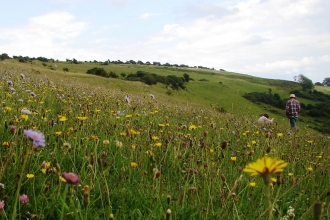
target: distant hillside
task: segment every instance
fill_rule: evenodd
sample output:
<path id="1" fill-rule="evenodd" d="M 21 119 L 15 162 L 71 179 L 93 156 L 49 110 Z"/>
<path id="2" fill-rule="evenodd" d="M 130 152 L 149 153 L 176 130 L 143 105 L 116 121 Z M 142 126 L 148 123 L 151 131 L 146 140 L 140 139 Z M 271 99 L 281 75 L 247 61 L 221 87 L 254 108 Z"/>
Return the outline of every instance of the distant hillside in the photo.
<path id="1" fill-rule="evenodd" d="M 243 97 L 246 95 L 254 92 L 268 94 L 277 94 L 283 100 L 287 99 L 291 91 L 301 90 L 300 84 L 291 81 L 267 79 L 221 70 L 214 70 L 206 68 L 194 68 L 183 66 L 168 66 L 132 64 L 118 63 L 120 64 L 108 63 L 108 64 L 93 62 L 69 62 L 37 60 L 21 62 L 17 59 L 6 59 L 0 62 L 0 67 L 8 70 L 15 69 L 24 72 L 33 72 L 38 74 L 42 77 L 48 75 L 59 76 L 65 84 L 68 78 L 76 81 L 87 82 L 96 85 L 116 89 L 124 94 L 136 94 L 136 93 L 148 95 L 152 94 L 165 101 L 172 104 L 178 103 L 196 107 L 213 108 L 219 111 L 249 117 L 255 120 L 262 114 L 266 113 L 275 118 L 275 122 L 287 125 L 287 120 L 284 113 L 284 109 L 273 106 L 264 102 L 250 101 Z M 155 83 L 151 85 L 147 85 L 139 79 L 133 81 L 126 77 L 135 74 L 140 71 L 162 78 L 173 76 L 183 79 L 188 76 L 189 80 L 183 81 L 184 87 L 176 89 L 165 83 Z M 324 132 L 326 131 L 318 129 L 326 127 L 323 118 L 312 117 L 303 112 L 299 120 L 299 126 L 310 127 Z M 102 68 L 110 76 L 104 77 L 86 73 L 93 68 Z M 298 95 L 298 100 L 305 106 L 317 105 L 318 101 L 300 97 Z M 321 88 L 326 92 L 326 88 Z"/>

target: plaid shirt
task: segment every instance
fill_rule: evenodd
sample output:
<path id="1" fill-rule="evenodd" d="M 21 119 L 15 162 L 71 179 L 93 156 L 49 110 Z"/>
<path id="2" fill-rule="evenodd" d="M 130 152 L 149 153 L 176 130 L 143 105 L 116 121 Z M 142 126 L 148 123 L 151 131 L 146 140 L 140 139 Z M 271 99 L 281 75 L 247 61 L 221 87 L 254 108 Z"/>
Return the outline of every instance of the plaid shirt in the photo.
<path id="1" fill-rule="evenodd" d="M 292 98 L 286 102 L 286 116 L 289 117 L 298 117 L 299 113 L 301 109 L 299 101 L 295 100 L 297 99 Z"/>

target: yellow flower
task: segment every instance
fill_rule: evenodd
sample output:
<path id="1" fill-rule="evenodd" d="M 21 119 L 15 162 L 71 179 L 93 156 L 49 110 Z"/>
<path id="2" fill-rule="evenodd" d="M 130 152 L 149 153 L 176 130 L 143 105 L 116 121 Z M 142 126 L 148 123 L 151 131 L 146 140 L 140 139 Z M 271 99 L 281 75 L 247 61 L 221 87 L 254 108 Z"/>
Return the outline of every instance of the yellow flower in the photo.
<path id="1" fill-rule="evenodd" d="M 67 116 L 60 116 L 59 119 L 60 122 L 64 122 L 68 120 L 66 117 Z"/>
<path id="2" fill-rule="evenodd" d="M 313 169 L 312 167 L 308 167 L 307 169 L 310 173 L 311 171 L 312 173 Z"/>
<path id="3" fill-rule="evenodd" d="M 121 148 L 123 145 L 123 143 L 119 141 L 115 141 L 116 145 L 117 148 Z"/>
<path id="4" fill-rule="evenodd" d="M 321 159 L 322 157 L 322 155 L 320 155 L 315 157 L 318 159 Z"/>
<path id="5" fill-rule="evenodd" d="M 277 179 L 275 178 L 271 178 L 272 182 L 276 183 L 277 181 Z"/>
<path id="6" fill-rule="evenodd" d="M 283 133 L 277 133 L 277 137 L 282 137 L 283 135 Z"/>
<path id="7" fill-rule="evenodd" d="M 288 176 L 293 176 L 293 173 L 288 173 Z"/>
<path id="8" fill-rule="evenodd" d="M 156 147 L 161 147 L 162 145 L 162 143 L 158 142 L 153 145 Z"/>
<path id="9" fill-rule="evenodd" d="M 131 166 L 134 170 L 136 168 L 138 164 L 135 162 L 131 162 Z"/>
<path id="10" fill-rule="evenodd" d="M 254 139 L 252 142 L 251 140 L 251 144 L 254 145 L 257 143 Z"/>
<path id="11" fill-rule="evenodd" d="M 61 176 L 59 176 L 60 181 L 63 182 L 67 182 L 66 179 Z"/>
<path id="12" fill-rule="evenodd" d="M 157 140 L 160 139 L 156 136 L 152 136 L 152 140 Z"/>
<path id="13" fill-rule="evenodd" d="M 2 146 L 9 147 L 10 145 L 10 143 L 8 142 L 4 142 L 3 141 Z"/>
<path id="14" fill-rule="evenodd" d="M 230 160 L 234 162 L 237 160 L 237 157 L 230 157 Z"/>
<path id="15" fill-rule="evenodd" d="M 195 125 L 190 125 L 188 129 L 191 130 L 193 130 L 197 128 Z"/>
<path id="16" fill-rule="evenodd" d="M 12 108 L 7 106 L 5 107 L 5 111 L 9 112 L 10 110 L 11 112 Z"/>
<path id="17" fill-rule="evenodd" d="M 29 179 L 34 178 L 34 174 L 28 174 L 25 176 Z"/>
<path id="18" fill-rule="evenodd" d="M 256 188 L 256 183 L 254 182 L 250 182 L 249 185 L 254 188 L 255 186 Z"/>
<path id="19" fill-rule="evenodd" d="M 109 140 L 104 140 L 103 143 L 104 145 L 108 145 L 109 144 Z"/>
<path id="20" fill-rule="evenodd" d="M 62 133 L 62 131 L 59 131 L 54 133 L 58 136 L 60 136 Z"/>
<path id="21" fill-rule="evenodd" d="M 84 116 L 79 116 L 76 118 L 80 121 L 84 121 L 88 119 L 88 117 Z"/>
<path id="22" fill-rule="evenodd" d="M 252 176 L 260 175 L 262 176 L 269 175 L 273 173 L 279 173 L 283 172 L 283 168 L 284 168 L 289 164 L 285 162 L 285 161 L 274 158 L 266 157 L 262 157 L 264 158 L 260 158 L 255 162 L 251 163 L 246 166 L 243 171 L 246 172 L 250 172 Z"/>
<path id="23" fill-rule="evenodd" d="M 29 117 L 27 116 L 29 115 L 21 115 L 21 118 L 25 120 L 26 121 L 27 121 Z"/>
<path id="24" fill-rule="evenodd" d="M 136 145 L 132 145 L 131 147 L 133 151 L 134 150 L 136 149 Z"/>
<path id="25" fill-rule="evenodd" d="M 159 129 L 160 128 L 165 127 L 165 124 L 158 124 Z"/>
<path id="26" fill-rule="evenodd" d="M 210 149 L 210 152 L 211 154 L 215 152 L 215 150 L 214 149 Z"/>

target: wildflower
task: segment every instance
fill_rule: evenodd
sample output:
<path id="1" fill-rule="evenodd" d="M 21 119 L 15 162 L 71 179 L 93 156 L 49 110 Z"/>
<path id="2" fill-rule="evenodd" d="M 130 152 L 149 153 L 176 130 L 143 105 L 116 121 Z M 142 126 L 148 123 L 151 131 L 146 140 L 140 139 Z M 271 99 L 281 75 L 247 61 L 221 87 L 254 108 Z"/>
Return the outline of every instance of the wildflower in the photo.
<path id="1" fill-rule="evenodd" d="M 23 109 L 22 108 L 21 113 L 29 115 L 33 113 L 29 110 L 27 109 Z"/>
<path id="2" fill-rule="evenodd" d="M 12 125 L 10 129 L 10 131 L 13 135 L 16 131 L 16 126 Z"/>
<path id="3" fill-rule="evenodd" d="M 283 133 L 277 133 L 277 137 L 282 137 L 283 135 Z"/>
<path id="4" fill-rule="evenodd" d="M 59 176 L 60 181 L 63 182 L 67 182 L 66 179 L 61 176 Z"/>
<path id="5" fill-rule="evenodd" d="M 134 170 L 136 168 L 138 164 L 135 162 L 131 162 L 131 166 Z"/>
<path id="6" fill-rule="evenodd" d="M 257 143 L 254 139 L 252 142 L 251 140 L 251 144 L 254 145 Z"/>
<path id="7" fill-rule="evenodd" d="M 62 176 L 66 181 L 66 182 L 74 184 L 76 184 L 80 182 L 80 180 L 77 174 L 71 172 L 65 173 L 67 172 L 63 172 L 62 175 Z"/>
<path id="8" fill-rule="evenodd" d="M 307 168 L 308 172 L 312 172 L 313 170 L 313 168 L 311 167 L 309 167 Z"/>
<path id="9" fill-rule="evenodd" d="M 68 120 L 66 117 L 67 116 L 60 116 L 59 119 L 60 122 L 64 122 Z"/>
<path id="10" fill-rule="evenodd" d="M 24 134 L 31 140 L 32 140 L 34 145 L 39 146 L 43 146 L 44 148 L 45 144 L 45 138 L 43 134 L 39 131 L 28 129 L 30 130 L 24 130 Z"/>
<path id="11" fill-rule="evenodd" d="M 195 125 L 190 125 L 188 129 L 190 130 L 194 130 L 198 127 Z"/>
<path id="12" fill-rule="evenodd" d="M 0 202 L 0 210 L 2 210 L 4 208 L 5 204 L 4 200 L 3 200 L 1 201 Z"/>
<path id="13" fill-rule="evenodd" d="M 271 181 L 274 183 L 278 182 L 277 181 L 277 179 L 275 178 L 271 178 Z"/>
<path id="14" fill-rule="evenodd" d="M 234 162 L 236 162 L 237 158 L 238 157 L 230 157 L 230 160 Z"/>
<path id="15" fill-rule="evenodd" d="M 10 110 L 11 112 L 12 108 L 7 106 L 3 109 L 5 109 L 5 111 L 9 112 Z"/>
<path id="16" fill-rule="evenodd" d="M 7 147 L 11 146 L 10 145 L 10 143 L 8 142 L 4 142 L 3 141 L 2 146 Z"/>
<path id="17" fill-rule="evenodd" d="M 13 82 L 10 80 L 7 81 L 8 86 L 13 86 Z"/>
<path id="18" fill-rule="evenodd" d="M 152 140 L 157 140 L 160 139 L 156 136 L 152 136 Z"/>
<path id="19" fill-rule="evenodd" d="M 133 151 L 134 150 L 136 149 L 136 145 L 132 145 L 131 147 Z"/>
<path id="20" fill-rule="evenodd" d="M 253 188 L 256 187 L 256 183 L 254 182 L 250 182 L 249 185 L 251 185 L 249 186 Z"/>
<path id="21" fill-rule="evenodd" d="M 5 187 L 3 183 L 0 183 L 0 188 L 4 189 Z"/>
<path id="22" fill-rule="evenodd" d="M 103 143 L 104 145 L 108 145 L 110 143 L 109 140 L 104 140 Z"/>
<path id="23" fill-rule="evenodd" d="M 121 148 L 123 145 L 124 144 L 120 141 L 115 141 L 116 145 L 117 148 Z"/>
<path id="24" fill-rule="evenodd" d="M 34 178 L 34 174 L 28 174 L 25 176 L 29 179 Z"/>
<path id="25" fill-rule="evenodd" d="M 21 118 L 25 120 L 26 121 L 27 121 L 29 117 L 27 116 L 29 115 L 21 115 Z"/>
<path id="26" fill-rule="evenodd" d="M 61 136 L 62 135 L 62 131 L 57 131 L 59 132 L 55 132 L 55 133 L 57 136 Z"/>
<path id="27" fill-rule="evenodd" d="M 293 173 L 288 173 L 288 176 L 293 176 Z"/>
<path id="28" fill-rule="evenodd" d="M 88 119 L 88 117 L 84 116 L 79 116 L 76 118 L 80 121 L 84 121 Z"/>
<path id="29" fill-rule="evenodd" d="M 24 204 L 28 203 L 29 201 L 29 199 L 27 195 L 24 194 L 19 197 L 19 201 Z"/>
<path id="30" fill-rule="evenodd" d="M 162 143 L 158 142 L 154 144 L 154 147 L 161 147 L 162 145 Z"/>
<path id="31" fill-rule="evenodd" d="M 250 172 L 252 176 L 261 175 L 264 179 L 265 183 L 270 181 L 270 175 L 274 173 L 279 173 L 283 172 L 283 168 L 284 168 L 289 164 L 284 161 L 275 158 L 271 158 L 266 156 L 262 158 L 260 158 L 255 162 L 249 164 L 245 167 L 243 171 L 246 172 Z"/>
<path id="32" fill-rule="evenodd" d="M 214 149 L 210 149 L 210 153 L 212 154 L 216 151 Z"/>

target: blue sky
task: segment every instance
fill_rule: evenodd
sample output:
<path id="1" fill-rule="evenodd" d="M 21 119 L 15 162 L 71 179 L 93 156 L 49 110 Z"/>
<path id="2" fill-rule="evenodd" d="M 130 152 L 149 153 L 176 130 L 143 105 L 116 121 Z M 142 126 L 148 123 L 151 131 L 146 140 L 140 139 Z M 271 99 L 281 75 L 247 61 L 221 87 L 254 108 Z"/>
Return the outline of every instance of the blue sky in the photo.
<path id="1" fill-rule="evenodd" d="M 2 19 L 0 26 L 0 53 L 6 53 L 10 56 L 46 57 L 63 60 L 75 58 L 80 61 L 135 60 L 176 64 L 185 64 L 191 66 L 203 66 L 211 68 L 220 69 L 267 78 L 291 80 L 301 73 L 315 82 L 322 82 L 324 78 L 330 77 L 330 15 L 330 0 L 192 0 L 188 1 L 178 0 L 65 0 L 35 0 L 31 1 L 15 0 L 0 0 L 0 12 Z"/>

